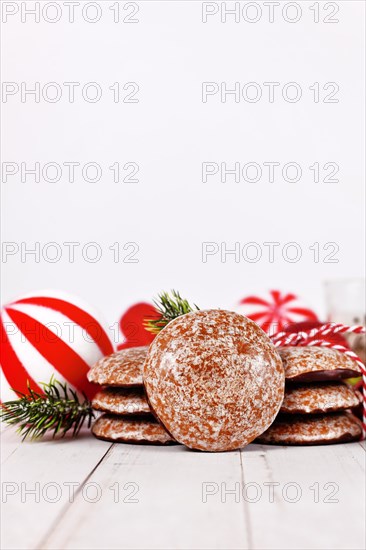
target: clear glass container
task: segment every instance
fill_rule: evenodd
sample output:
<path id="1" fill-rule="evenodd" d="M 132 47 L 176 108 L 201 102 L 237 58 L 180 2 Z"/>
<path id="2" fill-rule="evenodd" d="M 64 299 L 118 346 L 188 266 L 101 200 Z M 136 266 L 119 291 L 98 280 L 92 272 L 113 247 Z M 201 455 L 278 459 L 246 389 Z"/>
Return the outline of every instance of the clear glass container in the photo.
<path id="1" fill-rule="evenodd" d="M 361 325 L 366 326 L 366 311 L 365 288 L 365 279 L 358 278 L 352 279 L 338 279 L 326 281 L 325 286 L 327 315 L 328 321 L 350 325 Z M 345 336 L 354 352 L 366 363 L 366 335 L 359 335 L 351 334 Z"/>

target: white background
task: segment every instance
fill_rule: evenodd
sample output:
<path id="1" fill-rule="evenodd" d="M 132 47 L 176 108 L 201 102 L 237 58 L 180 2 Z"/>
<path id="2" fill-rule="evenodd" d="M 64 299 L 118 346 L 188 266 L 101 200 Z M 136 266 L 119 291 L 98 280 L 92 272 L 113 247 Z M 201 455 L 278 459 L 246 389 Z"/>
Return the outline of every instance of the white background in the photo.
<path id="1" fill-rule="evenodd" d="M 202 307 L 236 307 L 238 300 L 251 293 L 262 295 L 273 288 L 298 294 L 304 305 L 325 313 L 323 281 L 327 279 L 363 276 L 364 80 L 364 2 L 358 1 L 337 2 L 339 23 L 325 24 L 322 19 L 329 14 L 320 2 L 320 23 L 314 23 L 313 2 L 297 2 L 303 14 L 297 23 L 287 23 L 281 14 L 284 3 L 276 9 L 274 23 L 268 22 L 268 8 L 258 1 L 263 16 L 257 23 L 235 22 L 232 15 L 222 24 L 219 13 L 202 22 L 202 2 L 138 2 L 137 23 L 113 23 L 112 1 L 99 2 L 103 17 L 94 25 L 82 19 L 81 8 L 75 8 L 75 23 L 68 22 L 68 12 L 61 1 L 62 20 L 53 24 L 29 16 L 23 24 L 20 11 L 2 25 L 2 77 L 5 82 L 25 83 L 30 88 L 53 81 L 60 84 L 64 93 L 59 102 L 52 103 L 29 96 L 23 104 L 20 93 L 3 99 L 3 162 L 33 163 L 96 162 L 103 168 L 103 178 L 94 184 L 83 180 L 78 170 L 75 182 L 70 184 L 66 170 L 58 183 L 35 182 L 31 175 L 22 183 L 19 173 L 3 183 L 3 240 L 32 248 L 54 241 L 62 247 L 63 257 L 54 263 L 28 255 L 23 262 L 20 252 L 3 259 L 3 301 L 40 288 L 55 288 L 79 295 L 104 312 L 111 324 L 133 302 L 152 299 L 159 291 L 174 288 Z M 232 176 L 223 184 L 217 175 L 201 182 L 201 163 L 298 162 L 304 175 L 298 183 L 285 182 L 278 172 L 274 183 L 269 183 L 265 170 L 259 183 L 234 182 Z M 232 95 L 221 103 L 219 93 L 202 103 L 202 82 L 226 82 L 229 89 L 236 83 L 258 82 L 264 92 L 258 103 L 235 102 Z M 236 262 L 231 255 L 222 263 L 219 253 L 202 263 L 202 245 L 202 241 L 226 242 L 228 248 L 254 241 L 262 247 L 263 255 L 258 263 Z M 114 183 L 109 168 L 114 162 L 139 164 L 138 183 Z M 115 263 L 109 246 L 118 241 L 122 245 L 132 241 L 139 245 L 138 263 Z M 114 103 L 110 87 L 114 82 L 139 84 L 138 103 Z M 309 165 L 337 162 L 339 183 L 315 183 Z M 335 242 L 339 246 L 338 263 L 325 263 L 323 250 L 317 264 L 309 245 Z M 97 104 L 84 101 L 79 90 L 87 82 L 98 82 L 104 94 Z M 92 241 L 99 243 L 103 256 L 98 263 L 89 263 L 81 257 L 80 246 Z M 295 81 L 302 87 L 302 99 L 294 104 L 282 99 L 282 85 Z M 281 247 L 292 240 L 301 246 L 302 258 L 295 264 L 283 260 Z M 322 86 L 330 81 L 339 84 L 338 103 L 324 103 Z M 80 242 L 74 263 L 69 263 L 64 242 Z M 72 105 L 62 82 L 81 82 Z M 280 242 L 273 264 L 268 259 L 267 241 Z M 264 82 L 281 82 L 270 104 Z M 315 103 L 309 85 L 320 82 L 321 102 Z M 121 18 L 131 11 L 121 2 Z"/>

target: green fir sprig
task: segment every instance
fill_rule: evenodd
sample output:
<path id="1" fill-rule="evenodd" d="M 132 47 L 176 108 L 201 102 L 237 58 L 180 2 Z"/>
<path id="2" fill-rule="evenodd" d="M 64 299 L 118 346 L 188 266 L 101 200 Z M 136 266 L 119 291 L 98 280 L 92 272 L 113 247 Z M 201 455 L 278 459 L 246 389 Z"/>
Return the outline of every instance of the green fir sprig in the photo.
<path id="1" fill-rule="evenodd" d="M 53 439 L 58 433 L 63 438 L 71 429 L 73 437 L 77 435 L 86 420 L 89 428 L 94 415 L 91 403 L 83 393 L 83 401 L 78 397 L 77 393 L 65 384 L 52 377 L 49 383 L 41 383 L 44 395 L 33 390 L 28 383 L 28 393 L 22 393 L 14 390 L 19 395 L 18 399 L 3 403 L 0 410 L 0 416 L 7 424 L 18 425 L 18 433 L 23 436 L 23 440 L 27 438 L 34 439 L 43 437 L 48 432 L 52 432 Z"/>
<path id="2" fill-rule="evenodd" d="M 145 328 L 150 332 L 154 334 L 158 333 L 172 320 L 184 314 L 199 310 L 198 306 L 196 305 L 191 306 L 187 300 L 183 299 L 177 291 L 172 290 L 170 294 L 167 292 L 163 292 L 158 295 L 158 299 L 153 301 L 159 315 L 157 319 L 146 318 L 144 324 Z"/>

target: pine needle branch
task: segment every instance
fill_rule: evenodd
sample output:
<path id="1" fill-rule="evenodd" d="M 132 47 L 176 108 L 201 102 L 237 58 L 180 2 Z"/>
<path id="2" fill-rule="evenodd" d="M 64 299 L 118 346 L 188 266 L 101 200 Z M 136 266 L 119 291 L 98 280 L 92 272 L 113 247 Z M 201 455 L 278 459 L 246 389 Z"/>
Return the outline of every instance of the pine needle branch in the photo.
<path id="1" fill-rule="evenodd" d="M 18 425 L 18 433 L 23 436 L 23 440 L 27 438 L 34 439 L 42 437 L 50 430 L 54 438 L 58 433 L 63 438 L 68 431 L 72 429 L 72 435 L 76 436 L 86 421 L 89 428 L 94 415 L 91 403 L 83 393 L 84 400 L 80 400 L 77 394 L 65 384 L 52 377 L 49 383 L 41 383 L 44 395 L 32 390 L 28 382 L 28 393 L 24 394 L 15 390 L 20 397 L 15 400 L 4 402 L 0 409 L 0 416 L 3 421 L 11 425 Z"/>
<path id="2" fill-rule="evenodd" d="M 168 292 L 163 292 L 158 295 L 158 299 L 153 301 L 159 315 L 157 319 L 146 318 L 144 324 L 145 328 L 150 332 L 154 334 L 158 333 L 172 320 L 184 314 L 199 310 L 198 306 L 196 305 L 191 306 L 187 300 L 183 299 L 177 291 L 172 290 L 170 295 Z"/>

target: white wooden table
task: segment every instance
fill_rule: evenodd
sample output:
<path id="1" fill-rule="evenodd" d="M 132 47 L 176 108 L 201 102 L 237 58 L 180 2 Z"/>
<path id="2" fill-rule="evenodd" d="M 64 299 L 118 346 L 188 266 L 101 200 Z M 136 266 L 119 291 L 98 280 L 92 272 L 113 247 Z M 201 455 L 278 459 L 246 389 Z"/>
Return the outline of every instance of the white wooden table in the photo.
<path id="1" fill-rule="evenodd" d="M 360 443 L 304 448 L 251 445 L 241 451 L 216 454 L 192 452 L 180 446 L 167 447 L 115 444 L 99 441 L 86 432 L 76 439 L 22 443 L 12 428 L 6 427 L 2 434 L 2 549 L 9 549 L 136 549 L 234 549 L 360 549 L 365 547 L 365 458 L 364 445 Z"/>

